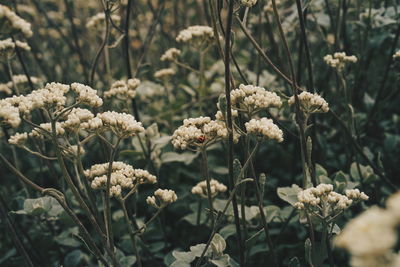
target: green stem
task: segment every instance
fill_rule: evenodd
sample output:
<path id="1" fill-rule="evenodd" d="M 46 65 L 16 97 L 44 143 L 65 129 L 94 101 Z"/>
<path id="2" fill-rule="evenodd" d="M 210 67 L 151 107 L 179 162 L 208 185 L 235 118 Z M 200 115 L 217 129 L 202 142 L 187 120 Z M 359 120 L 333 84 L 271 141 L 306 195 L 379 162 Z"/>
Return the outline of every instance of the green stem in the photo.
<path id="1" fill-rule="evenodd" d="M 116 155 L 118 146 L 121 140 L 119 137 L 115 145 L 111 147 L 111 151 L 110 156 L 108 169 L 107 174 L 106 190 L 105 201 L 105 205 L 104 214 L 106 226 L 107 241 L 112 251 L 114 248 L 113 236 L 112 231 L 111 213 L 110 202 L 110 191 L 111 183 L 112 165 Z"/>
<path id="2" fill-rule="evenodd" d="M 135 234 L 133 230 L 133 226 L 128 214 L 125 203 L 125 201 L 121 199 L 120 201 L 119 201 L 123 210 L 124 216 L 128 229 L 132 245 L 132 247 L 136 256 L 136 260 L 138 265 L 138 267 L 142 267 L 142 264 L 139 249 L 138 251 Z"/>
<path id="3" fill-rule="evenodd" d="M 213 205 L 213 201 L 211 193 L 211 186 L 210 184 L 211 180 L 209 175 L 208 162 L 206 150 L 204 147 L 201 151 L 203 164 L 203 172 L 205 177 L 207 188 L 207 196 L 209 205 L 211 221 L 211 228 L 214 228 L 215 222 L 214 210 Z"/>

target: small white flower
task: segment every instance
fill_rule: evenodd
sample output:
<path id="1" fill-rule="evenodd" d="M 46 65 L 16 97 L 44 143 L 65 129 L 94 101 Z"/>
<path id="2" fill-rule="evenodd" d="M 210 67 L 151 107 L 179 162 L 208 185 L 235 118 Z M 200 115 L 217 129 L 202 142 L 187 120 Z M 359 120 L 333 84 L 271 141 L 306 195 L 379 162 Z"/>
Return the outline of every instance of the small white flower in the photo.
<path id="1" fill-rule="evenodd" d="M 283 134 L 282 130 L 280 130 L 278 126 L 274 124 L 272 120 L 267 118 L 263 118 L 261 119 L 253 119 L 248 122 L 245 123 L 245 125 L 247 133 L 253 134 L 259 137 L 276 140 L 278 142 L 282 142 L 283 140 Z"/>
<path id="2" fill-rule="evenodd" d="M 179 49 L 175 48 L 170 48 L 161 56 L 160 60 L 163 61 L 174 61 L 180 56 L 181 52 Z"/>
<path id="3" fill-rule="evenodd" d="M 211 197 L 213 198 L 217 196 L 219 194 L 218 193 L 227 191 L 227 187 L 223 184 L 214 179 L 211 179 L 210 181 Z M 196 185 L 197 186 L 192 187 L 191 192 L 194 194 L 196 194 L 203 198 L 207 198 L 208 194 L 207 185 L 207 181 L 205 180 L 200 182 Z"/>
<path id="4" fill-rule="evenodd" d="M 182 30 L 178 35 L 176 39 L 179 42 L 197 42 L 208 41 L 212 40 L 214 35 L 213 30 L 212 28 L 208 26 L 203 26 L 197 25 L 195 26 L 191 26 L 186 29 Z"/>
<path id="5" fill-rule="evenodd" d="M 154 77 L 160 79 L 165 78 L 169 78 L 167 77 L 172 76 L 176 74 L 176 71 L 174 69 L 170 68 L 164 68 L 159 70 L 154 73 Z"/>
<path id="6" fill-rule="evenodd" d="M 2 21 L 2 30 L 7 32 L 2 32 L 5 33 L 11 33 L 20 32 L 26 36 L 24 37 L 31 37 L 32 35 L 31 24 L 26 21 L 20 17 L 14 12 L 11 9 L 4 5 L 0 5 L 0 21 Z"/>
<path id="7" fill-rule="evenodd" d="M 168 205 L 171 204 L 177 200 L 177 196 L 175 192 L 172 190 L 162 189 L 158 189 L 154 192 L 154 196 L 149 196 L 146 200 L 147 203 L 152 206 L 158 209 L 161 208 L 163 208 Z M 158 199 L 158 204 L 157 202 Z"/>
<path id="8" fill-rule="evenodd" d="M 23 144 L 28 138 L 28 134 L 26 133 L 17 133 L 12 136 L 11 135 L 8 141 L 10 144 L 19 146 Z"/>
<path id="9" fill-rule="evenodd" d="M 298 95 L 298 97 L 302 111 L 308 113 L 308 114 L 315 113 L 325 113 L 329 111 L 329 106 L 325 99 L 320 96 L 316 93 L 314 94 L 307 92 L 302 92 L 302 93 Z M 295 104 L 295 97 L 291 96 L 288 102 L 290 106 Z"/>

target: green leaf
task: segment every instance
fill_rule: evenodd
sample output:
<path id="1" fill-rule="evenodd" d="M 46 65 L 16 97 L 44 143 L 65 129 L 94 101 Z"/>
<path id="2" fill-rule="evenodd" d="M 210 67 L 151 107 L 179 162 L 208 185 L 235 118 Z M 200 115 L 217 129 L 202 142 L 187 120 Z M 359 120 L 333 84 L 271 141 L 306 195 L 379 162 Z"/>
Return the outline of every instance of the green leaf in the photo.
<path id="1" fill-rule="evenodd" d="M 174 261 L 170 266 L 171 267 L 191 267 L 190 263 L 185 262 L 180 260 L 176 260 L 178 261 Z"/>
<path id="2" fill-rule="evenodd" d="M 172 252 L 172 254 L 176 260 L 178 260 L 186 263 L 190 263 L 197 257 L 191 252 L 184 252 L 176 251 L 176 250 Z"/>
<path id="3" fill-rule="evenodd" d="M 225 239 L 226 239 L 231 236 L 235 234 L 236 234 L 236 226 L 233 224 L 229 224 L 225 226 L 219 231 L 219 232 L 221 236 Z"/>
<path id="4" fill-rule="evenodd" d="M 198 244 L 194 246 L 192 246 L 191 245 L 190 250 L 195 257 L 200 257 L 202 253 L 206 246 L 206 244 L 205 244 L 201 243 L 203 244 Z M 211 254 L 211 250 L 209 246 L 205 255 L 205 256 L 209 256 Z"/>
<path id="5" fill-rule="evenodd" d="M 184 152 L 180 154 L 175 152 L 167 152 L 163 154 L 162 153 L 161 159 L 162 163 L 177 162 L 181 162 L 187 165 L 191 164 L 193 161 L 198 155 L 198 153 Z"/>
<path id="6" fill-rule="evenodd" d="M 14 213 L 20 214 L 22 214 L 39 215 L 45 213 L 50 216 L 55 217 L 61 214 L 64 210 L 60 204 L 54 198 L 45 196 L 47 197 L 43 197 L 34 199 L 26 199 L 24 202 L 23 207 L 23 211 L 18 211 Z"/>
<path id="7" fill-rule="evenodd" d="M 87 258 L 87 255 L 86 255 L 79 250 L 74 250 L 68 254 L 67 255 L 64 259 L 64 266 L 67 267 L 71 267 L 82 266 L 83 261 Z"/>
<path id="8" fill-rule="evenodd" d="M 229 171 L 227 167 L 219 166 L 211 168 L 210 172 L 211 171 L 213 173 L 221 175 L 225 175 L 229 173 Z"/>
<path id="9" fill-rule="evenodd" d="M 279 217 L 280 215 L 280 208 L 277 206 L 273 205 L 269 205 L 265 207 L 264 208 L 264 212 L 266 216 L 266 219 L 268 223 L 272 221 L 275 217 Z"/>
<path id="10" fill-rule="evenodd" d="M 79 247 L 82 243 L 75 238 L 75 236 L 78 236 L 79 232 L 78 228 L 77 227 L 73 227 L 73 228 L 68 229 L 60 234 L 58 236 L 54 237 L 55 242 L 56 242 L 61 245 L 71 247 Z"/>
<path id="11" fill-rule="evenodd" d="M 224 254 L 226 255 L 221 256 L 216 259 L 210 260 L 210 262 L 211 262 L 217 266 L 218 267 L 226 267 L 231 266 L 230 263 L 230 259 L 229 255 L 228 255 Z"/>
<path id="12" fill-rule="evenodd" d="M 316 176 L 318 177 L 322 175 L 327 176 L 328 176 L 328 172 L 321 166 L 322 165 L 316 164 Z"/>
<path id="13" fill-rule="evenodd" d="M 197 225 L 197 212 L 193 212 L 183 217 L 182 220 L 184 220 L 188 222 L 192 225 Z M 199 223 L 201 224 L 205 223 L 206 219 L 207 219 L 205 214 L 202 212 Z"/>
<path id="14" fill-rule="evenodd" d="M 130 256 L 125 256 L 120 259 L 120 262 L 121 266 L 125 266 L 129 267 L 134 265 L 136 261 L 136 257 L 132 255 Z"/>
<path id="15" fill-rule="evenodd" d="M 225 240 L 220 234 L 216 233 L 213 238 L 211 242 L 211 247 L 213 251 L 214 255 L 222 255 L 224 251 L 226 248 L 226 244 Z"/>
<path id="16" fill-rule="evenodd" d="M 279 197 L 280 198 L 285 201 L 292 205 L 293 205 L 298 201 L 297 194 L 302 190 L 298 185 L 294 184 L 290 187 L 281 187 L 277 189 L 277 193 Z"/>

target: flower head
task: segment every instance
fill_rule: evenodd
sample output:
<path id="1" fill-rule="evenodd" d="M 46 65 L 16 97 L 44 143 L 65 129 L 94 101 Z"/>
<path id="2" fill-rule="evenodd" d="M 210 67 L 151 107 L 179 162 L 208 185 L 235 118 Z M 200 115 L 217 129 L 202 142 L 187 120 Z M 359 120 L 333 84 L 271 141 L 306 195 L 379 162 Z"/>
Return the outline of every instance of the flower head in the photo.
<path id="1" fill-rule="evenodd" d="M 325 113 L 329 111 L 329 106 L 325 99 L 315 93 L 314 94 L 307 92 L 302 92 L 302 93 L 298 95 L 298 98 L 300 103 L 300 107 L 302 111 L 308 114 L 315 113 Z M 293 96 L 288 100 L 289 105 L 294 105 L 295 103 L 295 97 Z"/>
<path id="2" fill-rule="evenodd" d="M 218 193 L 227 191 L 227 187 L 223 184 L 214 179 L 211 179 L 210 181 L 211 195 L 212 198 L 216 197 L 218 194 Z M 208 193 L 207 188 L 207 181 L 205 180 L 200 182 L 197 185 L 192 188 L 191 192 L 194 194 L 196 194 L 203 198 L 207 198 Z"/>
<path id="3" fill-rule="evenodd" d="M 0 27 L 0 32 L 5 33 L 11 34 L 16 33 L 21 33 L 26 37 L 31 37 L 32 35 L 31 24 L 26 21 L 20 17 L 14 12 L 11 9 L 4 5 L 0 5 L 0 21 L 2 21 L 2 23 Z"/>
<path id="4" fill-rule="evenodd" d="M 149 205 L 154 207 L 158 209 L 163 208 L 168 205 L 171 204 L 177 200 L 177 196 L 175 192 L 172 190 L 162 189 L 158 189 L 154 192 L 154 196 L 151 196 L 147 197 L 146 201 Z"/>
<path id="5" fill-rule="evenodd" d="M 282 130 L 280 130 L 278 126 L 274 124 L 272 120 L 267 118 L 262 118 L 260 119 L 253 119 L 248 122 L 245 123 L 245 125 L 247 133 L 253 134 L 260 138 L 276 140 L 278 142 L 282 142 L 283 140 L 283 134 Z"/>

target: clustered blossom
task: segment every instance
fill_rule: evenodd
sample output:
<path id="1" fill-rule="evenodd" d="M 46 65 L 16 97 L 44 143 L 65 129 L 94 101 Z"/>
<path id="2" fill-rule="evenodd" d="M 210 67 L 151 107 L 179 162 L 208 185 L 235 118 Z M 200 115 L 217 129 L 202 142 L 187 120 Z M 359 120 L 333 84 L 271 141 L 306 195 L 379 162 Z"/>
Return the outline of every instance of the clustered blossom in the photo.
<path id="1" fill-rule="evenodd" d="M 1 100 L 0 101 L 0 123 L 3 123 L 9 125 L 14 128 L 18 127 L 21 123 L 21 119 L 19 115 L 19 108 L 15 107 L 5 99 Z"/>
<path id="2" fill-rule="evenodd" d="M 28 133 L 16 133 L 8 139 L 9 144 L 15 145 L 17 146 L 21 146 L 28 138 Z"/>
<path id="3" fill-rule="evenodd" d="M 102 106 L 103 102 L 103 100 L 97 95 L 97 91 L 88 86 L 78 83 L 73 83 L 71 84 L 71 88 L 76 94 L 77 92 L 77 100 L 78 102 L 86 104 L 92 107 L 98 107 Z"/>
<path id="4" fill-rule="evenodd" d="M 245 125 L 247 133 L 256 135 L 258 137 L 275 140 L 278 142 L 282 142 L 283 140 L 283 133 L 281 129 L 276 125 L 275 125 L 271 119 L 266 118 L 263 118 L 259 119 L 252 119 L 248 122 L 245 123 Z"/>
<path id="5" fill-rule="evenodd" d="M 163 61 L 174 61 L 180 56 L 181 52 L 179 49 L 175 48 L 170 48 L 161 56 L 160 60 Z"/>
<path id="6" fill-rule="evenodd" d="M 223 184 L 214 179 L 211 179 L 210 181 L 211 197 L 213 198 L 217 196 L 219 192 L 220 193 L 225 192 L 227 191 L 227 187 Z M 200 182 L 197 185 L 192 188 L 191 192 L 194 194 L 196 194 L 203 198 L 207 198 L 208 194 L 207 187 L 207 181 L 205 180 Z"/>
<path id="7" fill-rule="evenodd" d="M 226 117 L 227 115 L 225 111 L 225 114 L 221 111 L 219 109 L 215 115 L 216 119 L 216 120 L 221 121 L 226 121 Z M 233 119 L 234 118 L 238 117 L 238 111 L 233 109 L 231 109 L 231 114 Z"/>
<path id="8" fill-rule="evenodd" d="M 102 99 L 96 94 L 96 90 L 82 84 L 74 83 L 71 86 L 59 83 L 53 83 L 55 82 L 46 84 L 44 88 L 38 89 L 33 91 L 29 94 L 9 97 L 0 101 L 0 118 L 3 118 L 3 122 L 9 124 L 13 127 L 18 127 L 21 121 L 20 114 L 25 115 L 36 109 L 45 109 L 54 112 L 60 112 L 65 106 L 67 99 L 66 95 L 71 88 L 77 95 L 76 98 L 77 102 L 87 104 L 93 107 L 98 107 L 102 105 Z"/>
<path id="9" fill-rule="evenodd" d="M 33 128 L 31 132 L 29 133 L 29 137 L 40 139 L 45 139 L 49 133 L 52 133 L 52 130 L 51 123 L 42 123 L 37 127 Z M 57 122 L 56 123 L 55 127 L 56 133 L 54 133 L 58 136 L 64 135 L 65 133 L 65 129 L 63 128 L 61 123 Z"/>
<path id="10" fill-rule="evenodd" d="M 357 57 L 353 55 L 351 56 L 347 56 L 345 52 L 337 52 L 332 55 L 329 54 L 324 57 L 324 60 L 326 64 L 333 68 L 335 68 L 339 71 L 342 71 L 345 67 L 347 62 L 348 63 L 355 63 L 358 61 Z"/>
<path id="11" fill-rule="evenodd" d="M 86 24 L 86 27 L 89 29 L 94 29 L 92 28 L 98 29 L 102 27 L 104 25 L 105 21 L 105 13 L 103 12 L 101 12 L 97 14 L 89 18 L 89 19 Z M 121 20 L 121 18 L 119 15 L 113 14 L 110 17 L 110 18 L 115 24 L 119 24 Z"/>
<path id="12" fill-rule="evenodd" d="M 247 7 L 251 7 L 255 5 L 257 2 L 257 0 L 241 0 L 241 2 L 240 0 L 241 4 Z"/>
<path id="13" fill-rule="evenodd" d="M 65 129 L 70 131 L 75 132 L 80 128 L 82 124 L 86 123 L 90 120 L 94 118 L 94 114 L 89 110 L 87 109 L 77 108 L 73 108 L 69 114 L 68 113 L 67 118 L 65 121 L 61 122 L 61 126 Z"/>
<path id="14" fill-rule="evenodd" d="M 197 42 L 208 41 L 212 40 L 214 35 L 213 30 L 211 27 L 207 26 L 195 25 L 197 26 L 191 26 L 186 29 L 182 30 L 178 35 L 176 39 L 179 42 Z"/>
<path id="15" fill-rule="evenodd" d="M 132 190 L 136 190 L 137 186 L 141 184 L 152 184 L 156 183 L 157 179 L 156 177 L 145 170 L 139 169 L 135 169 L 130 165 L 124 163 L 122 162 L 116 161 L 112 163 L 112 167 L 110 179 L 110 197 L 115 197 L 120 198 L 123 189 Z M 107 181 L 107 175 L 109 168 L 109 163 L 104 163 L 102 164 L 94 164 L 91 168 L 84 171 L 84 175 L 91 181 L 91 187 L 94 189 L 106 189 Z"/>
<path id="16" fill-rule="evenodd" d="M 140 80 L 135 78 L 136 79 L 129 79 L 126 81 L 121 80 L 119 81 L 114 82 L 111 86 L 110 90 L 104 92 L 104 97 L 107 98 L 115 97 L 122 100 L 131 99 L 133 99 L 136 95 L 136 89 L 140 84 Z"/>
<path id="17" fill-rule="evenodd" d="M 81 156 L 86 152 L 82 146 L 79 147 L 79 152 L 78 150 L 78 146 L 76 145 L 73 145 L 66 147 L 63 152 L 68 156 L 77 157 L 78 157 L 78 151 L 80 156 Z"/>
<path id="18" fill-rule="evenodd" d="M 3 99 L 3 101 L 8 102 L 12 106 L 17 108 L 13 110 L 14 114 L 11 116 L 15 117 L 19 117 L 19 113 L 28 114 L 35 109 L 43 108 L 50 109 L 54 108 L 57 110 L 61 109 L 65 105 L 66 99 L 65 95 L 69 90 L 69 86 L 64 84 L 56 83 L 45 84 L 47 85 L 44 88 L 32 91 L 30 94 L 26 95 L 15 96 Z M 17 125 L 13 126 L 14 127 L 19 126 L 19 122 Z M 0 114 L 2 108 L 0 105 Z"/>
<path id="19" fill-rule="evenodd" d="M 113 111 L 108 111 L 101 113 L 97 114 L 97 118 L 93 123 L 90 119 L 89 123 L 88 121 L 89 127 L 91 123 L 100 127 L 103 126 L 112 130 L 115 134 L 121 138 L 133 137 L 142 132 L 145 132 L 141 122 L 137 122 L 133 116 L 129 114 L 125 113 L 120 113 Z M 98 119 L 101 119 L 102 124 L 99 123 Z"/>
<path id="20" fill-rule="evenodd" d="M 333 191 L 333 185 L 329 184 L 320 184 L 315 187 L 308 188 L 299 192 L 297 196 L 298 200 L 294 205 L 297 208 L 303 210 L 309 210 L 318 212 L 324 218 L 329 216 L 333 216 L 351 206 L 354 202 L 361 201 L 365 201 L 369 199 L 369 198 L 365 193 L 361 192 L 357 189 L 351 190 L 346 190 L 346 195 L 341 194 Z"/>
<path id="21" fill-rule="evenodd" d="M 392 250 L 396 245 L 398 236 L 397 229 L 400 223 L 400 214 L 399 210 L 400 200 L 400 193 L 397 193 L 390 197 L 386 203 L 386 209 L 377 207 L 373 207 L 367 210 L 357 217 L 351 220 L 334 240 L 335 245 L 339 247 L 344 248 L 351 254 L 351 267 L 374 267 L 378 266 L 393 267 L 400 266 L 400 255 Z"/>
<path id="22" fill-rule="evenodd" d="M 267 91 L 266 92 L 265 88 L 251 85 L 247 85 L 241 84 L 238 89 L 232 90 L 230 94 L 231 95 L 232 107 L 235 109 L 237 105 L 241 111 L 242 110 L 251 114 L 252 113 L 260 111 L 262 109 L 266 109 L 272 107 L 281 107 L 282 103 L 281 99 L 276 93 Z"/>
<path id="23" fill-rule="evenodd" d="M 154 73 L 154 77 L 160 79 L 165 78 L 169 78 L 167 77 L 172 76 L 176 74 L 176 71 L 172 68 L 164 68 L 159 70 Z"/>
<path id="24" fill-rule="evenodd" d="M 325 99 L 316 93 L 312 94 L 313 93 L 305 92 L 305 91 L 298 95 L 298 98 L 300 102 L 300 107 L 302 111 L 308 114 L 315 113 L 325 113 L 329 111 L 329 106 Z M 295 97 L 291 96 L 288 102 L 290 106 L 295 104 Z"/>
<path id="25" fill-rule="evenodd" d="M 0 92 L 3 92 L 7 94 L 12 94 L 13 83 L 15 85 L 24 84 L 28 83 L 28 79 L 26 75 L 13 75 L 12 80 L 13 81 L 8 81 L 10 82 L 0 84 Z M 32 83 L 36 84 L 40 82 L 40 79 L 32 76 L 30 78 L 32 82 Z"/>
<path id="26" fill-rule="evenodd" d="M 0 40 L 0 57 L 6 59 L 12 58 L 15 53 L 15 48 L 16 46 L 21 49 L 28 51 L 32 50 L 31 49 L 29 45 L 27 43 L 19 41 L 18 40 L 14 43 L 12 39 L 10 38 L 4 40 Z"/>
<path id="27" fill-rule="evenodd" d="M 396 52 L 393 56 L 394 59 L 399 59 L 400 57 L 400 50 Z"/>
<path id="28" fill-rule="evenodd" d="M 154 196 L 148 196 L 146 200 L 147 204 L 156 208 L 159 209 L 163 208 L 168 205 L 171 204 L 177 200 L 177 196 L 175 192 L 172 190 L 162 189 L 158 189 L 154 192 Z"/>
<path id="29" fill-rule="evenodd" d="M 172 139 L 172 143 L 175 148 L 185 149 L 187 148 L 204 147 L 209 145 L 219 140 L 227 138 L 228 134 L 228 131 L 224 122 L 220 121 L 211 120 L 211 117 L 201 117 L 197 118 L 192 118 L 183 120 L 183 125 L 178 128 L 173 134 Z"/>
<path id="30" fill-rule="evenodd" d="M 0 27 L 0 32 L 5 33 L 10 33 L 21 32 L 24 36 L 29 37 L 33 36 L 32 35 L 31 24 L 20 17 L 8 7 L 3 5 L 0 5 L 0 21 L 2 21 L 2 23 Z"/>

